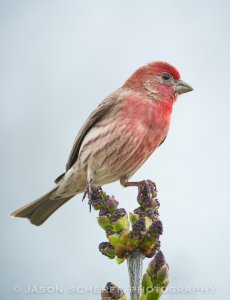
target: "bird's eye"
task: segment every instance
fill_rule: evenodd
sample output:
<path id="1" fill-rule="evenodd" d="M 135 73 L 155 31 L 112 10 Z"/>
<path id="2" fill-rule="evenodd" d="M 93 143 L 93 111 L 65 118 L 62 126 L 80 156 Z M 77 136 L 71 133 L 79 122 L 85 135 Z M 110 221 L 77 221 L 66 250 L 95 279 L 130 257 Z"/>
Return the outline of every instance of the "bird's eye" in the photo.
<path id="1" fill-rule="evenodd" d="M 170 74 L 166 73 L 163 73 L 162 76 L 163 80 L 167 81 L 171 78 Z"/>

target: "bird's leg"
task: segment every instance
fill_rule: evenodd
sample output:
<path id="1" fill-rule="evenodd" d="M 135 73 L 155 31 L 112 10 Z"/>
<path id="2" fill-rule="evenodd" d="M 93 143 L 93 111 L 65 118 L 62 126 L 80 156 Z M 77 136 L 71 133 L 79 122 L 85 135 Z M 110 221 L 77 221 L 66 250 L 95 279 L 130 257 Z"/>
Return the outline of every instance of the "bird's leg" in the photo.
<path id="1" fill-rule="evenodd" d="M 88 197 L 89 210 L 91 213 L 91 207 L 93 195 L 93 191 L 92 184 L 90 183 L 88 183 L 83 195 L 83 196 L 82 200 L 83 202 L 86 197 L 87 195 Z"/>
<path id="2" fill-rule="evenodd" d="M 136 186 L 138 187 L 138 191 L 140 195 L 144 190 L 147 191 L 148 194 L 150 194 L 154 192 L 157 192 L 156 184 L 153 182 L 149 180 L 145 180 L 137 182 L 130 182 L 125 178 L 121 178 L 120 181 L 121 185 L 125 187 Z"/>
<path id="3" fill-rule="evenodd" d="M 87 185 L 87 186 L 83 195 L 82 201 L 84 200 L 87 195 L 88 197 L 88 199 L 89 209 L 91 213 L 91 209 L 92 203 L 95 199 L 96 200 L 101 197 L 102 190 L 100 186 L 92 185 L 94 184 L 90 183 L 88 184 Z"/>

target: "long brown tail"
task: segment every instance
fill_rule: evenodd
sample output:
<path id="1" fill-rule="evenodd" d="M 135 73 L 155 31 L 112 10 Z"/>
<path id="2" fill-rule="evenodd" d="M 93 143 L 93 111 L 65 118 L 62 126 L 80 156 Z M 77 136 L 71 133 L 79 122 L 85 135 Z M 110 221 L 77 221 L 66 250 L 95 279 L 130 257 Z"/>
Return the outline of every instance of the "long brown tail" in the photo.
<path id="1" fill-rule="evenodd" d="M 12 212 L 10 215 L 16 217 L 28 218 L 32 224 L 39 226 L 45 222 L 49 216 L 53 214 L 57 209 L 73 197 L 63 198 L 61 198 L 55 195 L 56 189 L 57 191 L 58 186 L 43 196 L 36 200 Z"/>

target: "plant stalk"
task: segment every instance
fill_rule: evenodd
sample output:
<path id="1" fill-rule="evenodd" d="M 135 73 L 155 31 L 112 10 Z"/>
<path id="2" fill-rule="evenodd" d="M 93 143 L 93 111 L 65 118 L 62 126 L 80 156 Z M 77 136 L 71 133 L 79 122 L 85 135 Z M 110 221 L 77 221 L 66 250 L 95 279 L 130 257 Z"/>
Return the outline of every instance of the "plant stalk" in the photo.
<path id="1" fill-rule="evenodd" d="M 127 259 L 127 263 L 129 276 L 130 284 L 130 296 L 131 300 L 138 300 L 141 294 L 141 287 L 142 275 L 143 263 L 144 255 L 139 251 L 141 250 L 135 250 Z"/>

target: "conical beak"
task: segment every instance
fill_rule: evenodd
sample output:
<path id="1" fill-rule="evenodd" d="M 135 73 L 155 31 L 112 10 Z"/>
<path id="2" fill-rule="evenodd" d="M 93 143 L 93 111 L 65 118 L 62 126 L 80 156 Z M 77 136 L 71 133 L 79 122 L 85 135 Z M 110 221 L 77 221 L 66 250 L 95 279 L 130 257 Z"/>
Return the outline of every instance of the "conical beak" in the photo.
<path id="1" fill-rule="evenodd" d="M 181 80 L 177 80 L 174 85 L 175 92 L 179 95 L 185 93 L 192 91 L 193 91 L 193 89 L 190 85 L 185 82 Z"/>

